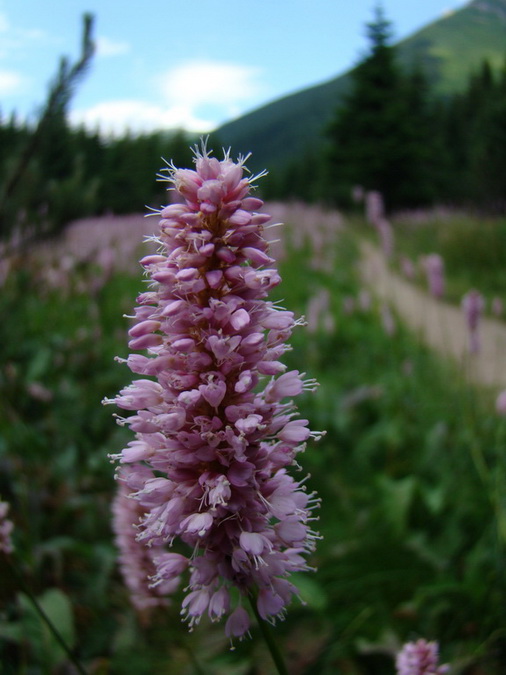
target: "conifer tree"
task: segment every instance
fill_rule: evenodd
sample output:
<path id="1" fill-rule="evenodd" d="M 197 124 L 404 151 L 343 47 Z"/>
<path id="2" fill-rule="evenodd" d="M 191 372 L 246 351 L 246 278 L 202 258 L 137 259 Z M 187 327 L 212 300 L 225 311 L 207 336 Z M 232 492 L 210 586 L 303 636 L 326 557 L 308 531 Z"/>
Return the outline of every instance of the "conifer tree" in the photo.
<path id="1" fill-rule="evenodd" d="M 330 177 L 338 198 L 346 198 L 354 185 L 360 184 L 367 190 L 377 190 L 382 193 L 388 208 L 418 204 L 430 201 L 430 191 L 426 176 L 432 160 L 430 118 L 426 96 L 425 80 L 420 70 L 409 76 L 397 65 L 395 48 L 391 44 L 391 26 L 379 4 L 375 10 L 374 20 L 366 26 L 371 51 L 352 73 L 351 90 L 339 109 L 327 133 L 330 142 L 329 161 Z"/>

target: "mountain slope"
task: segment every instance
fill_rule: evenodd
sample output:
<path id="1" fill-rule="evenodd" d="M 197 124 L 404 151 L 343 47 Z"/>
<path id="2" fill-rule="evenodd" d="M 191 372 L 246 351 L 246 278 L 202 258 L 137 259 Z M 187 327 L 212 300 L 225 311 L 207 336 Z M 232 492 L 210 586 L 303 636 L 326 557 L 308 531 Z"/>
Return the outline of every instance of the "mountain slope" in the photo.
<path id="1" fill-rule="evenodd" d="M 300 91 L 266 105 L 220 127 L 214 135 L 218 143 L 226 147 L 232 147 L 235 152 L 246 153 L 253 149 L 254 153 L 248 164 L 254 171 L 267 167 L 273 170 L 280 168 L 312 148 L 318 150 L 323 145 L 325 129 L 350 85 L 350 71 L 327 82 Z M 485 58 L 497 69 L 503 66 L 506 56 L 506 0 L 473 0 L 468 5 L 430 24 L 397 45 L 400 62 L 409 68 L 416 63 L 422 65 L 435 93 L 444 95 L 458 91 L 463 88 L 470 73 L 477 70 Z"/>
<path id="2" fill-rule="evenodd" d="M 476 71 L 484 60 L 488 60 L 493 68 L 498 70 L 504 66 L 506 55 L 506 0 L 474 0 L 462 9 L 434 22 L 398 44 L 401 60 L 408 65 L 418 62 L 423 64 L 436 94 L 446 94 L 461 90 L 465 87 L 469 74 Z"/>

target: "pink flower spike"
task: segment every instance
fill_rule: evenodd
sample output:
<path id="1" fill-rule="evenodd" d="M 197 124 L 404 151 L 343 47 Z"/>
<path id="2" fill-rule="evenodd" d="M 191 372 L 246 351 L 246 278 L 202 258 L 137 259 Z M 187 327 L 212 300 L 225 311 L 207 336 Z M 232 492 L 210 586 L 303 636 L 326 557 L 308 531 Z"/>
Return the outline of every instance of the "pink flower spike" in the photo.
<path id="1" fill-rule="evenodd" d="M 121 498 L 115 505 L 115 526 L 122 570 L 136 608 L 164 603 L 185 575 L 182 613 L 192 629 L 205 612 L 213 622 L 226 616 L 226 635 L 241 638 L 249 631 L 250 618 L 241 603 L 248 596 L 257 596 L 259 612 L 271 622 L 282 616 L 297 589 L 287 580 L 293 572 L 310 571 L 306 558 L 313 550 L 317 534 L 310 529 L 312 509 L 319 504 L 313 493 L 305 492 L 304 480 L 295 482 L 287 472 L 309 438 L 316 439 L 322 434 L 309 430 L 307 420 L 299 419 L 293 398 L 316 387 L 315 381 L 292 369 L 289 373 L 281 360 L 293 329 L 305 322 L 267 299 L 270 289 L 282 281 L 277 269 L 263 267 L 273 263 L 263 229 L 271 216 L 256 212 L 264 203 L 249 194 L 257 177 L 247 177 L 243 158 L 234 163 L 227 152 L 221 161 L 211 156 L 204 145 L 195 150 L 195 170 L 170 168 L 167 179 L 177 201 L 161 210 L 157 254 L 143 257 L 142 264 L 149 279 L 149 290 L 139 294 L 129 333 L 129 348 L 147 350 L 120 360 L 138 377 L 114 398 L 104 400 L 132 413 L 116 420 L 136 434 L 122 452 L 111 456 L 118 463 Z"/>

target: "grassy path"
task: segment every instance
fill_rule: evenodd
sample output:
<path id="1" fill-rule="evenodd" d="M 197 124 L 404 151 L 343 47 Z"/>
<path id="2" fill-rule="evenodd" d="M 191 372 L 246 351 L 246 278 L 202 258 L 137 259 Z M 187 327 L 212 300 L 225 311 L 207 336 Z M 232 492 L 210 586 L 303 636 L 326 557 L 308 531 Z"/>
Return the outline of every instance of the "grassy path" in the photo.
<path id="1" fill-rule="evenodd" d="M 361 245 L 360 273 L 363 281 L 371 289 L 378 299 L 388 302 L 411 329 L 415 331 L 426 344 L 443 354 L 452 358 L 461 366 L 470 381 L 497 389 L 506 388 L 506 324 L 490 318 L 482 318 L 479 329 L 481 348 L 479 354 L 469 354 L 468 345 L 468 334 L 463 312 L 459 307 L 437 300 L 390 270 L 382 252 L 365 240 Z"/>

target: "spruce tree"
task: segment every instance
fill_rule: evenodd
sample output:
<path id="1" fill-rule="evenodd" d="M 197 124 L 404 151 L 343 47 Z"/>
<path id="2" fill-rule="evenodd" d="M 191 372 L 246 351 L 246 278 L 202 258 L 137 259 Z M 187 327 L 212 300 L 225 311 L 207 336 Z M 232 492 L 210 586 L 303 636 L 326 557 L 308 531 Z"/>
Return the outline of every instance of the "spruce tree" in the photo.
<path id="1" fill-rule="evenodd" d="M 369 54 L 352 72 L 351 90 L 338 110 L 328 132 L 330 145 L 329 156 L 330 177 L 337 199 L 345 199 L 354 185 L 360 185 L 367 190 L 377 190 L 382 193 L 388 208 L 417 205 L 431 200 L 430 167 L 433 160 L 430 117 L 425 80 L 421 71 L 408 75 L 397 64 L 395 48 L 391 44 L 391 26 L 379 4 L 375 10 L 374 20 L 367 27 L 370 49 Z"/>

